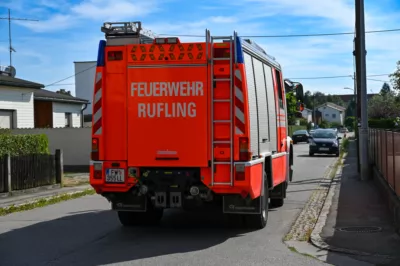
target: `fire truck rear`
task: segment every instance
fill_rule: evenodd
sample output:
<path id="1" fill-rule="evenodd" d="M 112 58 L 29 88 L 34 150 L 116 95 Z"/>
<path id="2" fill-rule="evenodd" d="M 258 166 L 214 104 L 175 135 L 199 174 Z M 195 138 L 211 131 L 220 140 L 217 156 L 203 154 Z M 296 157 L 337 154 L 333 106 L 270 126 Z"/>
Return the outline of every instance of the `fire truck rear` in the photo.
<path id="1" fill-rule="evenodd" d="M 141 34 L 142 28 L 140 22 L 124 23 L 105 23 L 102 27 L 106 40 L 101 40 L 99 45 L 93 102 L 93 122 L 90 182 L 97 193 L 107 198 L 124 226 L 155 224 L 161 220 L 165 209 L 170 208 L 194 209 L 208 205 L 220 207 L 223 212 L 243 216 L 248 226 L 262 229 L 267 223 L 269 206 L 278 207 L 283 205 L 287 187 L 292 174 L 293 156 L 293 147 L 287 131 L 287 110 L 284 85 L 280 65 L 261 48 L 250 40 L 244 40 L 235 34 L 227 37 L 214 37 L 206 30 L 205 41 L 183 43 L 176 37 L 144 39 Z"/>

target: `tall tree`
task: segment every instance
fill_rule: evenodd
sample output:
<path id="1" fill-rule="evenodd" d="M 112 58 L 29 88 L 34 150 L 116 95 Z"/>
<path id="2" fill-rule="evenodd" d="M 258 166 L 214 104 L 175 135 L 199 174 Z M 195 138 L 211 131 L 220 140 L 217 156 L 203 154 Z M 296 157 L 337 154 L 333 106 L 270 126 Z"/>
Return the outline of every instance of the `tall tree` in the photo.
<path id="1" fill-rule="evenodd" d="M 395 72 L 389 76 L 391 79 L 392 84 L 394 89 L 400 92 L 400 61 L 398 61 L 397 64 L 397 68 Z"/>
<path id="2" fill-rule="evenodd" d="M 390 87 L 388 83 L 387 85 L 386 81 L 382 86 L 380 93 L 382 95 L 386 95 L 386 94 L 391 92 L 391 88 Z"/>
<path id="3" fill-rule="evenodd" d="M 383 118 L 394 118 L 398 116 L 399 116 L 400 111 L 400 107 L 396 100 L 396 96 L 393 92 L 389 92 L 384 95 L 379 94 L 374 96 L 368 102 L 368 114 L 370 118 L 380 119 Z"/>

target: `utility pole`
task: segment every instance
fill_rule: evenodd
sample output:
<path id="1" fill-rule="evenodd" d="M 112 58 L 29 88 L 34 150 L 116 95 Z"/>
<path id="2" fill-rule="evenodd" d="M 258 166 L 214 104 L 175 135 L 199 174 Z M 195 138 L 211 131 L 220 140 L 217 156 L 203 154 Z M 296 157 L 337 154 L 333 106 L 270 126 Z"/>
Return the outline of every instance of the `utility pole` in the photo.
<path id="1" fill-rule="evenodd" d="M 358 95 L 357 104 L 360 111 L 361 124 L 359 132 L 359 149 L 360 171 L 360 176 L 361 180 L 368 180 L 370 176 L 368 157 L 368 124 L 367 101 L 366 66 L 366 58 L 365 35 L 364 5 L 364 0 L 355 0 L 356 4 L 355 3 L 356 27 L 356 58 L 357 62 L 356 66 Z"/>
<path id="2" fill-rule="evenodd" d="M 9 36 L 9 46 L 10 60 L 10 68 L 12 65 L 12 52 L 16 52 L 12 46 L 11 28 L 11 20 L 16 20 L 33 21 L 37 21 L 39 20 L 24 18 L 12 18 L 10 13 L 11 13 L 9 8 L 8 11 L 8 17 L 0 17 L 0 20 L 8 20 Z"/>

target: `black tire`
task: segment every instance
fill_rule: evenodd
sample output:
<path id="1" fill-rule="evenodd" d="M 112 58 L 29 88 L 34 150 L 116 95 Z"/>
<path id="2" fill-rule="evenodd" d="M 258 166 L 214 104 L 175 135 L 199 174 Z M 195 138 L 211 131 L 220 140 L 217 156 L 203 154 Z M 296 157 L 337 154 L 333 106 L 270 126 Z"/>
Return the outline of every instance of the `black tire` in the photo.
<path id="1" fill-rule="evenodd" d="M 247 226 L 247 227 L 255 229 L 262 229 L 267 225 L 268 217 L 268 210 L 269 208 L 268 203 L 269 197 L 268 182 L 266 173 L 264 173 L 264 194 L 261 198 L 261 212 L 260 214 L 256 214 L 246 215 L 245 218 L 245 222 Z"/>
<path id="2" fill-rule="evenodd" d="M 309 156 L 313 156 L 314 154 L 315 153 L 309 152 Z"/>
<path id="3" fill-rule="evenodd" d="M 270 199 L 270 203 L 272 208 L 276 208 L 281 207 L 284 205 L 284 198 L 273 198 L 275 199 Z"/>
<path id="4" fill-rule="evenodd" d="M 147 212 L 138 212 L 122 211 L 118 211 L 118 217 L 120 222 L 124 227 L 141 226 L 148 226 L 157 225 L 161 220 L 163 216 L 163 209 L 154 209 L 152 205 L 149 202 Z"/>

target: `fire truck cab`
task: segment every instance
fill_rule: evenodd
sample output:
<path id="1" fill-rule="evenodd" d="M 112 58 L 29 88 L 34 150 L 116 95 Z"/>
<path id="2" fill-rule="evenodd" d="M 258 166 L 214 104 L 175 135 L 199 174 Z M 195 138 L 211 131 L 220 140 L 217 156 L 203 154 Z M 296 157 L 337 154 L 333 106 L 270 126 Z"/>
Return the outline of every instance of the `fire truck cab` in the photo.
<path id="1" fill-rule="evenodd" d="M 164 210 L 168 208 L 194 209 L 209 205 L 218 206 L 224 213 L 243 216 L 246 225 L 259 229 L 266 227 L 269 207 L 279 207 L 283 205 L 287 188 L 293 173 L 293 145 L 289 136 L 285 92 L 294 88 L 284 84 L 281 67 L 277 61 L 251 40 L 243 39 L 234 32 L 233 36 L 211 36 L 207 29 L 204 42 L 182 42 L 175 37 L 144 39 L 140 22 L 121 23 L 105 23 L 102 27 L 106 40 L 101 40 L 99 45 L 93 102 L 93 119 L 90 182 L 97 193 L 108 199 L 123 225 L 128 226 L 158 223 L 162 218 Z"/>

